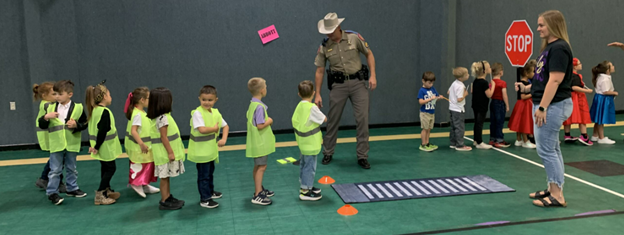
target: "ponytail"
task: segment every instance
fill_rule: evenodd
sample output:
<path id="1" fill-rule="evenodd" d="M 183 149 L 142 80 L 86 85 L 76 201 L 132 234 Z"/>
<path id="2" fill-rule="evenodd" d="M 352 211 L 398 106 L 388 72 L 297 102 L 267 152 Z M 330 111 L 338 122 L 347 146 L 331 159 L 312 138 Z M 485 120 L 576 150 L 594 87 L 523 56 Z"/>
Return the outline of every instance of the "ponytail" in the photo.
<path id="1" fill-rule="evenodd" d="M 132 119 L 132 113 L 135 106 L 139 103 L 141 99 L 148 99 L 149 93 L 149 89 L 146 87 L 140 87 L 133 90 L 133 91 L 128 94 L 124 108 L 124 112 L 127 119 L 130 120 Z"/>
<path id="2" fill-rule="evenodd" d="M 472 76 L 476 78 L 476 77 L 487 74 L 486 73 L 485 70 L 485 64 L 490 64 L 486 61 L 479 61 L 472 63 L 471 70 L 471 72 Z"/>
<path id="3" fill-rule="evenodd" d="M 108 90 L 107 89 L 104 85 L 98 84 L 100 85 L 92 86 L 88 86 L 86 91 L 86 95 L 85 102 L 87 106 L 88 120 L 90 120 L 93 111 L 96 105 L 100 103 L 102 101 Z"/>
<path id="4" fill-rule="evenodd" d="M 594 87 L 596 86 L 597 78 L 599 74 L 606 73 L 610 70 L 610 62 L 608 61 L 603 61 L 596 66 L 592 68 L 592 83 Z"/>

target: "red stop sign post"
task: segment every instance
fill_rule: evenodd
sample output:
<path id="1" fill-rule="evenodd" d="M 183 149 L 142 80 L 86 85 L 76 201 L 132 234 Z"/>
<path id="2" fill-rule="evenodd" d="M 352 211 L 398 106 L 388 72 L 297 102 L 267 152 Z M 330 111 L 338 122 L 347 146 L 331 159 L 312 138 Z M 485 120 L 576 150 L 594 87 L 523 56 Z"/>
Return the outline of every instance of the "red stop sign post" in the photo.
<path id="1" fill-rule="evenodd" d="M 512 66 L 517 67 L 517 82 L 521 82 L 522 71 L 524 66 L 530 59 L 532 55 L 533 49 L 533 33 L 531 29 L 526 20 L 516 20 L 512 22 L 505 35 L 505 53 Z M 521 100 L 521 96 L 520 92 L 517 92 L 517 100 Z"/>

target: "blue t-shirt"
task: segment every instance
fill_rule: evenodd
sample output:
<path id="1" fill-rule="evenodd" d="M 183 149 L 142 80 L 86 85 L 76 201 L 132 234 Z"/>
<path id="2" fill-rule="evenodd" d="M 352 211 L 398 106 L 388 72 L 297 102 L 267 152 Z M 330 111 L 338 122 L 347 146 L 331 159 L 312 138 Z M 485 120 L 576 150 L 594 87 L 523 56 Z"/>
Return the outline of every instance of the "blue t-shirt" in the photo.
<path id="1" fill-rule="evenodd" d="M 433 87 L 429 88 L 421 87 L 419 91 L 418 98 L 419 99 L 427 100 L 428 99 L 433 97 L 437 97 L 439 95 L 435 88 Z M 422 104 L 419 111 L 434 114 L 435 112 L 435 101 L 437 100 L 433 100 L 423 105 Z"/>

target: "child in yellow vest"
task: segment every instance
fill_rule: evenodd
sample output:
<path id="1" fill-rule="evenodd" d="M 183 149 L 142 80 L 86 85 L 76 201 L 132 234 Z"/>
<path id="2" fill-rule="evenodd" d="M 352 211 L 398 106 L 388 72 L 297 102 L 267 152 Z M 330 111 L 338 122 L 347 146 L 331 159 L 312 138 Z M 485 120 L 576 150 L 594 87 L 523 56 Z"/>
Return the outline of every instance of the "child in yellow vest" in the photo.
<path id="1" fill-rule="evenodd" d="M 254 168 L 253 172 L 255 188 L 255 191 L 251 202 L 255 204 L 264 205 L 269 205 L 273 202 L 267 197 L 272 197 L 275 193 L 264 188 L 262 184 L 263 176 L 267 166 L 268 155 L 275 152 L 275 137 L 271 128 L 273 121 L 268 115 L 266 110 L 269 108 L 260 100 L 267 95 L 267 89 L 266 80 L 256 77 L 248 80 L 248 88 L 253 97 L 250 103 L 247 113 L 246 157 L 254 159 Z"/>
<path id="2" fill-rule="evenodd" d="M 64 167 L 66 172 L 67 196 L 76 197 L 85 197 L 87 194 L 80 190 L 77 183 L 76 159 L 77 154 L 80 150 L 81 138 L 81 131 L 87 128 L 87 117 L 84 112 L 82 104 L 72 102 L 73 91 L 74 83 L 68 80 L 62 80 L 54 84 L 53 89 L 58 95 L 56 98 L 57 102 L 49 105 L 44 115 L 39 118 L 39 128 L 48 130 L 50 157 L 50 167 L 49 180 L 46 191 L 48 198 L 53 204 L 58 205 L 62 203 L 64 199 L 58 195 L 59 191 L 60 175 Z"/>
<path id="3" fill-rule="evenodd" d="M 216 208 L 220 204 L 211 199 L 222 198 L 222 193 L 214 190 L 214 179 L 215 163 L 219 163 L 219 158 L 218 147 L 224 146 L 227 140 L 229 131 L 229 127 L 218 110 L 213 107 L 218 100 L 216 87 L 210 85 L 206 85 L 200 90 L 199 99 L 201 106 L 191 112 L 191 118 L 190 122 L 191 128 L 191 132 L 188 149 L 188 160 L 195 162 L 198 172 L 198 188 L 200 195 L 200 206 L 207 208 Z M 221 140 L 217 141 L 221 128 L 223 128 L 223 136 Z"/>
<path id="4" fill-rule="evenodd" d="M 37 115 L 36 122 L 36 132 L 38 140 L 39 145 L 42 151 L 50 152 L 49 144 L 49 139 L 48 130 L 43 129 L 39 128 L 39 124 L 38 120 L 44 115 L 45 115 L 47 110 L 50 105 L 56 102 L 56 93 L 53 89 L 54 83 L 52 82 L 46 82 L 39 84 L 33 84 L 33 97 L 35 102 L 41 100 L 39 107 L 39 111 Z M 41 175 L 37 180 L 35 184 L 38 188 L 45 190 L 47 186 L 49 179 L 48 175 L 50 172 L 50 162 L 48 161 L 44 167 L 44 169 Z M 60 178 L 59 193 L 67 193 L 66 186 L 63 182 L 63 176 L 61 173 Z"/>
<path id="5" fill-rule="evenodd" d="M 155 166 L 151 149 L 151 141 L 150 132 L 152 125 L 144 109 L 148 107 L 149 97 L 149 89 L 146 87 L 140 87 L 135 89 L 129 94 L 124 108 L 125 116 L 129 121 L 127 125 L 125 139 L 124 143 L 126 152 L 130 160 L 129 175 L 129 183 L 132 189 L 143 198 L 146 198 L 146 194 L 152 194 L 160 192 L 159 188 L 150 185 L 151 182 L 157 182 L 158 179 L 154 175 Z"/>
<path id="6" fill-rule="evenodd" d="M 313 201 L 320 200 L 322 197 L 320 189 L 313 187 L 315 176 L 317 161 L 317 155 L 320 153 L 322 144 L 322 134 L 320 129 L 320 125 L 328 120 L 326 117 L 312 101 L 315 94 L 314 86 L 311 81 L 305 80 L 298 85 L 298 94 L 302 100 L 297 106 L 292 117 L 292 123 L 295 133 L 297 143 L 301 152 L 300 161 L 300 181 L 301 185 L 299 199 L 304 200 Z"/>
<path id="7" fill-rule="evenodd" d="M 150 131 L 150 135 L 152 143 L 152 150 L 155 167 L 155 176 L 160 178 L 160 188 L 161 198 L 159 205 L 159 210 L 174 210 L 181 209 L 184 205 L 185 201 L 176 199 L 170 192 L 170 178 L 179 176 L 185 172 L 184 163 L 185 151 L 177 124 L 171 115 L 172 105 L 172 95 L 169 89 L 162 87 L 151 90 L 148 105 L 147 117 L 152 120 L 152 127 Z"/>
<path id="8" fill-rule="evenodd" d="M 86 91 L 86 100 L 89 117 L 89 129 L 88 127 L 90 145 L 89 152 L 92 158 L 100 161 L 101 165 L 101 181 L 94 200 L 94 205 L 109 205 L 114 203 L 120 198 L 120 193 L 111 189 L 110 182 L 116 171 L 116 165 L 115 160 L 122 154 L 122 150 L 116 129 L 114 117 L 112 113 L 107 107 L 111 104 L 112 100 L 110 92 L 102 83 L 95 86 L 89 86 Z"/>

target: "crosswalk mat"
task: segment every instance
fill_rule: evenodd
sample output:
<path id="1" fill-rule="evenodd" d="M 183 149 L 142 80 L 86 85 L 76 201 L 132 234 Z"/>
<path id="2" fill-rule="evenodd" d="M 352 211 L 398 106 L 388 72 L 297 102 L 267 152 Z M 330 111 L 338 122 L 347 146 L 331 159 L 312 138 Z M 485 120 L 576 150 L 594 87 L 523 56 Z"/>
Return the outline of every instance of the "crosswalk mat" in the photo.
<path id="1" fill-rule="evenodd" d="M 452 196 L 463 195 L 508 192 L 515 192 L 515 190 L 485 175 L 468 176 L 450 177 L 404 180 L 372 182 L 363 183 L 333 184 L 332 187 L 338 194 L 345 203 L 360 203 L 397 200 Z"/>

